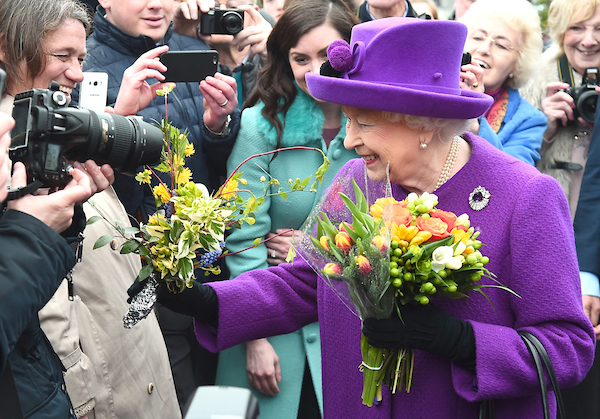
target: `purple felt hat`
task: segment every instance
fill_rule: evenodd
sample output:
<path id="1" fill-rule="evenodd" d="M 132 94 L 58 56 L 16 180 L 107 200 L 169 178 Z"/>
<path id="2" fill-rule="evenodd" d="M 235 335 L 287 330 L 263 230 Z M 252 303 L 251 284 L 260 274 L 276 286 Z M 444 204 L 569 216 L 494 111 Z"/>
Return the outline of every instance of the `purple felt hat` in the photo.
<path id="1" fill-rule="evenodd" d="M 385 18 L 356 25 L 352 31 L 350 46 L 344 41 L 335 41 L 328 48 L 329 64 L 337 72 L 341 73 L 340 77 L 306 73 L 306 79 L 309 91 L 317 99 L 347 106 L 421 116 L 452 119 L 471 119 L 483 115 L 494 100 L 488 95 L 459 88 L 460 67 L 467 29 L 464 24 L 453 21 L 427 20 L 412 18 Z"/>

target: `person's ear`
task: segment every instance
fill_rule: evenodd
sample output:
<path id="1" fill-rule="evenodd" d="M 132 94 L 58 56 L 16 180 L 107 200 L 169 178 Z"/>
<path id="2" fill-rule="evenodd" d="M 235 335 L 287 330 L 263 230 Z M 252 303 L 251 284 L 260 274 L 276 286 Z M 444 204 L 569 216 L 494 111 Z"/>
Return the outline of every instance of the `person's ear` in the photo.
<path id="1" fill-rule="evenodd" d="M 111 7 L 111 0 L 98 0 L 98 2 L 105 10 L 109 10 Z"/>

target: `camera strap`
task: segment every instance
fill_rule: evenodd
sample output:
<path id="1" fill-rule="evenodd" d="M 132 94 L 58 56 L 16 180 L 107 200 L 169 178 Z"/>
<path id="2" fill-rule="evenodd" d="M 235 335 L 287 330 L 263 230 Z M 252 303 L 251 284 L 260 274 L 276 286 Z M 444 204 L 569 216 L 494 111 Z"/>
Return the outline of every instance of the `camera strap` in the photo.
<path id="1" fill-rule="evenodd" d="M 557 64 L 559 76 L 562 82 L 570 85 L 571 86 L 575 86 L 572 67 L 567 58 L 565 53 L 557 60 Z M 555 169 L 573 171 L 578 171 L 583 169 L 583 166 L 577 163 L 564 161 L 555 161 L 551 168 Z"/>
<path id="2" fill-rule="evenodd" d="M 33 193 L 43 186 L 43 181 L 37 180 L 27 185 L 16 189 L 9 189 L 8 194 L 6 201 L 10 201 L 13 200 L 18 199 L 28 194 L 32 194 Z"/>
<path id="3" fill-rule="evenodd" d="M 573 69 L 566 56 L 564 53 L 557 61 L 558 70 L 559 76 L 562 82 L 569 84 L 570 86 L 574 86 L 575 84 L 573 76 Z"/>

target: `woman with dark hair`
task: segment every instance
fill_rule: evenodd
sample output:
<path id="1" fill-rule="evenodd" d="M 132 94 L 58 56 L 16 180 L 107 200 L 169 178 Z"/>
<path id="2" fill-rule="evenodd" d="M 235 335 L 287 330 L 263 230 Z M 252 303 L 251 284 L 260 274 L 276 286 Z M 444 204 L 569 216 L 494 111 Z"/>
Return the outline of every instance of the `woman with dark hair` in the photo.
<path id="1" fill-rule="evenodd" d="M 254 225 L 234 230 L 227 239 L 228 250 L 232 253 L 252 246 L 257 237 L 271 238 L 269 242 L 225 258 L 232 278 L 250 269 L 260 269 L 284 263 L 292 239 L 335 174 L 349 159 L 357 157 L 355 151 L 344 149 L 345 124 L 340 105 L 315 100 L 309 93 L 304 76 L 310 72 L 319 72 L 321 66 L 327 59 L 327 48 L 332 41 L 340 39 L 349 40 L 355 17 L 342 0 L 305 0 L 292 2 L 276 24 L 267 42 L 267 64 L 260 73 L 256 91 L 244 104 L 241 129 L 228 163 L 229 172 L 250 155 L 267 152 L 281 147 L 298 146 L 315 147 L 324 150 L 332 164 L 317 193 L 300 192 L 288 195 L 287 201 L 280 196 L 269 197 L 258 213 Z M 322 403 L 319 328 L 317 323 L 312 323 L 293 334 L 255 340 L 220 353 L 217 384 L 250 387 L 259 399 L 261 418 L 306 418 L 321 417 Z M 240 168 L 248 182 L 245 187 L 260 196 L 270 177 L 284 181 L 297 178 L 304 179 L 314 173 L 324 160 L 315 150 L 292 150 L 255 159 Z M 278 191 L 278 185 L 272 185 L 273 192 Z M 287 231 L 278 237 L 273 235 Z M 266 182 L 258 181 L 262 176 Z"/>

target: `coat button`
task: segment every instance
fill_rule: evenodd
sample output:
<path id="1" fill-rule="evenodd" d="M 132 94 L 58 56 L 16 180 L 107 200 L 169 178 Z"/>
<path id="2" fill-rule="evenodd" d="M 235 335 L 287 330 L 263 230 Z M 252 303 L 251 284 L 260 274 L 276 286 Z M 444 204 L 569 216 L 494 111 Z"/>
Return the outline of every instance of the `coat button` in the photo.
<path id="1" fill-rule="evenodd" d="M 314 343 L 317 339 L 317 338 L 316 334 L 312 333 L 309 335 L 308 335 L 306 339 L 308 343 Z"/>
<path id="2" fill-rule="evenodd" d="M 332 157 L 334 159 L 338 159 L 340 156 L 342 151 L 339 149 L 338 149 L 333 152 Z"/>
<path id="3" fill-rule="evenodd" d="M 148 393 L 151 394 L 152 394 L 154 388 L 154 384 L 153 383 L 149 383 L 148 388 Z"/>
<path id="4" fill-rule="evenodd" d="M 118 246 L 118 243 L 116 239 L 112 239 L 110 242 L 110 246 L 112 249 L 113 250 L 117 250 Z"/>

